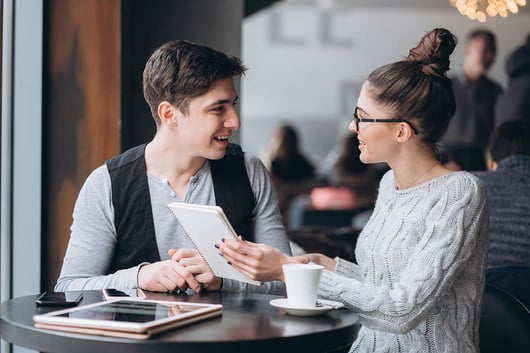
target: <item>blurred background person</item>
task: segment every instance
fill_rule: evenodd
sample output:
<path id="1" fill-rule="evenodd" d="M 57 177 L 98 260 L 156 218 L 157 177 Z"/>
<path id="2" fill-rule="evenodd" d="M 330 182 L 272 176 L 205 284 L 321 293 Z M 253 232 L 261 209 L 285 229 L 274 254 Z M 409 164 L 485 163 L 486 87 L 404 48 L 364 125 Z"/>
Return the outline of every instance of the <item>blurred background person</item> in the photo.
<path id="1" fill-rule="evenodd" d="M 501 86 L 486 76 L 494 61 L 497 49 L 495 35 L 487 29 L 476 29 L 467 35 L 464 45 L 464 59 L 461 67 L 457 68 L 454 74 L 450 76 L 456 103 L 456 112 L 450 121 L 449 126 L 442 140 L 450 151 L 458 158 L 464 170 L 486 170 L 484 153 L 494 126 L 495 103 L 502 90 Z"/>
<path id="2" fill-rule="evenodd" d="M 356 134 L 348 133 L 340 138 L 332 149 L 319 164 L 318 171 L 318 180 L 323 184 L 312 189 L 309 197 L 303 200 L 302 208 L 299 201 L 293 208 L 297 208 L 298 212 L 291 212 L 291 225 L 298 226 L 302 222 L 319 222 L 311 217 L 305 221 L 300 214 L 304 209 L 352 211 L 352 218 L 349 225 L 356 229 L 361 229 L 371 214 L 377 193 L 377 187 L 382 176 L 389 169 L 385 163 L 368 164 L 362 163 L 360 159 L 359 141 Z M 336 221 L 332 219 L 332 213 L 328 213 L 325 222 L 326 226 L 331 224 L 342 228 L 345 221 L 344 214 L 338 213 Z"/>
<path id="3" fill-rule="evenodd" d="M 457 156 L 444 145 L 440 144 L 435 147 L 437 147 L 438 157 L 440 161 L 441 164 L 445 167 L 454 171 L 459 171 L 463 170 L 462 164 L 459 160 Z"/>
<path id="4" fill-rule="evenodd" d="M 330 185 L 350 188 L 355 193 L 358 203 L 366 204 L 375 202 L 378 184 L 385 170 L 375 165 L 362 163 L 359 158 L 360 154 L 359 145 L 357 134 L 347 134 L 341 141 L 340 153 L 337 158 L 327 176 L 327 179 Z"/>
<path id="5" fill-rule="evenodd" d="M 506 90 L 498 99 L 496 107 L 495 120 L 496 127 L 507 120 L 514 119 L 523 119 L 530 120 L 530 34 L 528 34 L 525 44 L 515 49 L 508 57 L 505 64 L 505 69 L 508 76 L 508 86 Z"/>
<path id="6" fill-rule="evenodd" d="M 289 205 L 292 199 L 299 195 L 308 193 L 312 186 L 315 178 L 315 168 L 309 159 L 300 150 L 298 133 L 294 126 L 287 124 L 281 124 L 275 128 L 271 136 L 263 154 L 264 163 L 269 165 L 271 175 L 278 194 L 280 207 L 285 225 L 287 222 Z"/>
<path id="7" fill-rule="evenodd" d="M 489 200 L 490 207 L 488 265 L 486 282 L 505 289 L 515 295 L 530 308 L 530 170 L 530 121 L 518 120 L 509 120 L 502 124 L 495 130 L 490 147 L 491 160 L 489 162 L 489 171 L 474 172 L 481 180 L 486 190 Z"/>
<path id="8" fill-rule="evenodd" d="M 293 126 L 285 124 L 277 127 L 273 140 L 277 140 L 277 148 L 271 160 L 271 173 L 273 178 L 282 182 L 300 182 L 305 180 L 312 179 L 315 175 L 314 167 L 310 161 L 301 151 L 299 147 L 299 139 L 297 131 Z"/>
<path id="9" fill-rule="evenodd" d="M 377 194 L 377 188 L 382 177 L 389 168 L 384 163 L 370 164 L 363 163 L 360 158 L 359 140 L 356 133 L 350 133 L 343 137 L 327 158 L 329 165 L 320 171 L 322 179 L 326 185 L 312 188 L 308 202 L 303 208 L 308 207 L 317 210 L 330 210 L 351 211 L 351 217 L 350 226 L 356 229 L 361 229 L 367 221 L 372 212 Z M 328 213 L 325 224 L 342 224 L 344 215 L 338 213 L 336 222 L 332 221 L 333 213 Z M 296 225 L 296 218 L 291 217 L 291 223 Z M 295 214 L 292 209 L 291 215 Z"/>

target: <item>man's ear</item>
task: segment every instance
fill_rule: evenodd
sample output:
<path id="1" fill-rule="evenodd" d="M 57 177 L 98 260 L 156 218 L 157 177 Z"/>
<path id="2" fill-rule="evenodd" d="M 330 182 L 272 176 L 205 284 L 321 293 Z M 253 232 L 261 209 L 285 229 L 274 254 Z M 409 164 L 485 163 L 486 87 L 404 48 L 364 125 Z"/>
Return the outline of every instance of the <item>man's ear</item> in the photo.
<path id="1" fill-rule="evenodd" d="M 163 125 L 170 126 L 176 126 L 177 124 L 177 118 L 178 110 L 175 106 L 170 103 L 166 101 L 162 101 L 158 106 L 158 108 L 157 112 L 161 121 L 162 126 Z"/>

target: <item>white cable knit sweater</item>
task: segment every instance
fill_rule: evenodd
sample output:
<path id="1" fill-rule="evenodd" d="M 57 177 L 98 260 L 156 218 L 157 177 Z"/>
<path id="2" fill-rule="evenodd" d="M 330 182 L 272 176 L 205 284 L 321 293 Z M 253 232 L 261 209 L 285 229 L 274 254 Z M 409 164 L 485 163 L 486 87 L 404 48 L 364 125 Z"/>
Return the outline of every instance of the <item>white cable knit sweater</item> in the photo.
<path id="1" fill-rule="evenodd" d="M 378 199 L 371 218 L 359 236 L 356 249 L 357 265 L 338 258 L 336 271 L 324 271 L 319 290 L 320 297 L 342 302 L 350 309 L 359 313 L 362 326 L 350 352 L 416 352 L 479 353 L 479 339 L 478 332 L 488 245 L 488 208 L 486 195 L 477 178 L 466 172 L 456 172 L 437 178 L 419 186 L 405 190 L 396 190 L 392 169 L 381 180 Z"/>

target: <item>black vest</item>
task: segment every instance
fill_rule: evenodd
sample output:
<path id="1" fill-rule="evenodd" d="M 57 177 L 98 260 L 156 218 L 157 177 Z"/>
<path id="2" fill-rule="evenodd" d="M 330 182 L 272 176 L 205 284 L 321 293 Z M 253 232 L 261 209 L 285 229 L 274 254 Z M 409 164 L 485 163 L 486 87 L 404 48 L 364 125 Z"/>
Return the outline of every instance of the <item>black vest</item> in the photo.
<path id="1" fill-rule="evenodd" d="M 114 220 L 117 236 L 117 243 L 111 267 L 109 273 L 135 266 L 143 262 L 153 262 L 160 261 L 156 240 L 145 162 L 145 144 L 133 148 L 111 159 L 106 162 L 111 180 L 112 190 L 112 201 L 114 209 Z M 254 196 L 245 166 L 243 153 L 240 146 L 231 143 L 227 148 L 226 156 L 221 159 L 210 161 L 216 200 L 216 204 L 222 208 L 238 234 L 249 240 L 253 240 L 252 223 L 252 214 L 255 204 Z M 173 216 L 168 208 L 168 218 Z"/>

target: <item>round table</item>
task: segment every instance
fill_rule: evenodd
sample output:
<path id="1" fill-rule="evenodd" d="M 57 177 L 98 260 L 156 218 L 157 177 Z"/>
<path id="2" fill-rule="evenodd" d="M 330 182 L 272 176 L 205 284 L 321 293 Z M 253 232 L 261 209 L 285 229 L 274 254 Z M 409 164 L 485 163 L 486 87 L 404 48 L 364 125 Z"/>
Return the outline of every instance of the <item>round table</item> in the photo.
<path id="1" fill-rule="evenodd" d="M 115 353 L 192 353 L 231 352 L 265 353 L 276 352 L 331 352 L 349 347 L 356 337 L 359 327 L 358 316 L 352 312 L 345 309 L 333 310 L 323 315 L 307 317 L 288 315 L 284 310 L 271 306 L 269 301 L 280 297 L 271 295 L 213 292 L 199 295 L 148 293 L 148 299 L 169 300 L 208 303 L 219 303 L 223 305 L 223 316 L 178 328 L 154 336 L 146 340 L 136 340 L 70 333 L 34 328 L 33 315 L 59 309 L 37 307 L 34 302 L 37 295 L 20 297 L 3 302 L 0 306 L 0 337 L 11 343 L 39 351 L 51 353 L 92 353 L 96 352 Z M 81 305 L 102 301 L 101 291 L 84 291 Z"/>

